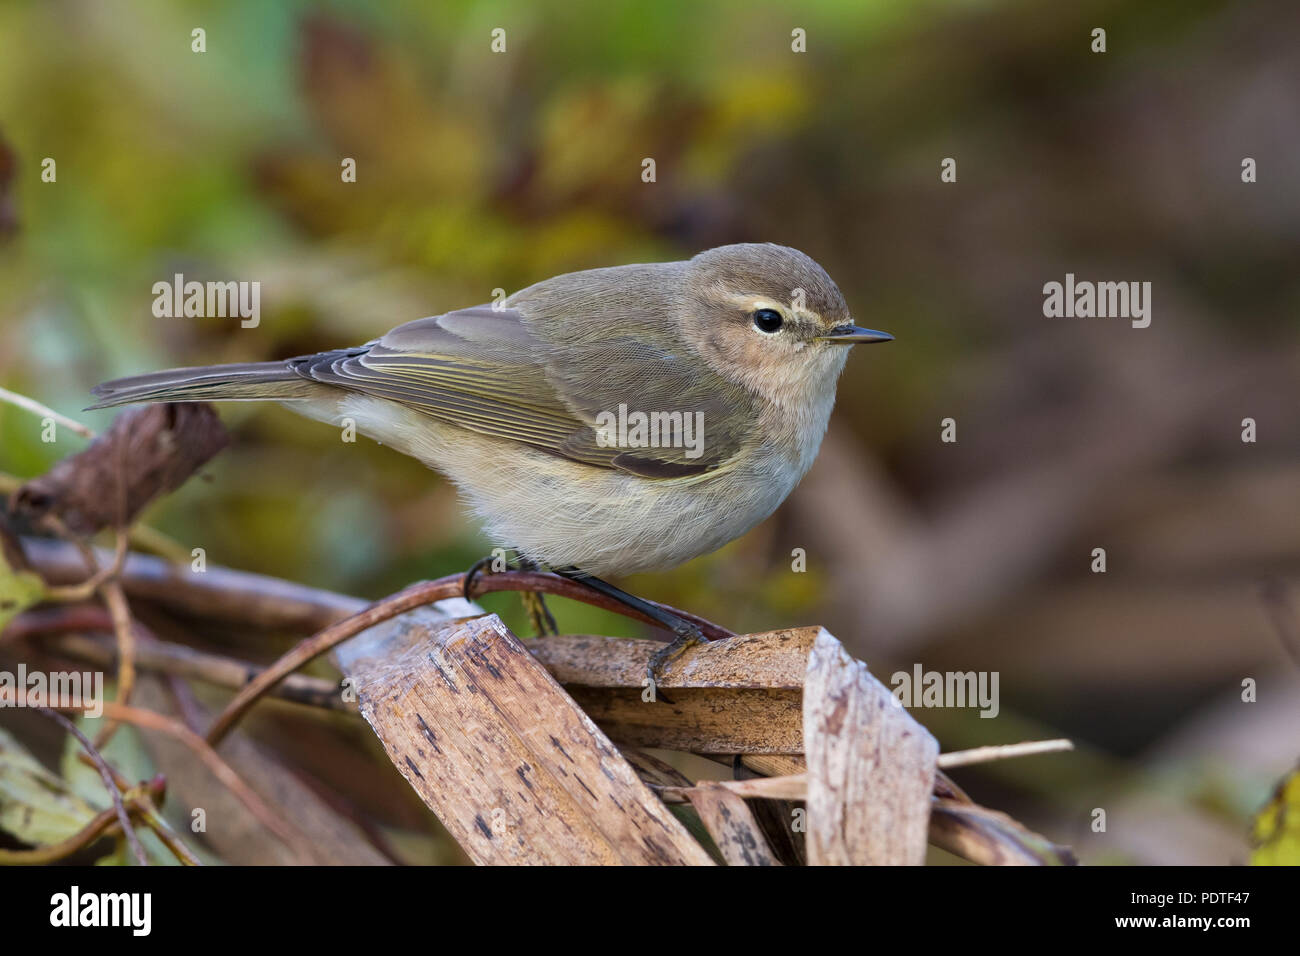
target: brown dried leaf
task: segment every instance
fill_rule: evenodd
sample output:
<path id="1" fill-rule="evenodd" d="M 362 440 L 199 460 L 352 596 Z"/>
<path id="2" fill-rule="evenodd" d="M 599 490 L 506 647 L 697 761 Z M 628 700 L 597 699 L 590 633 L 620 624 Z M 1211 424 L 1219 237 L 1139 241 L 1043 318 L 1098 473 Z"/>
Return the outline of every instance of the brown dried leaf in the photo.
<path id="1" fill-rule="evenodd" d="M 987 865 L 1073 865 L 1078 862 L 1069 848 L 1055 844 L 1003 813 L 961 801 L 935 797 L 930 824 L 930 834 L 935 845 L 970 860 Z"/>
<path id="2" fill-rule="evenodd" d="M 808 774 L 808 859 L 814 865 L 922 864 L 925 859 L 931 797 L 935 780 L 938 745 L 934 738 L 901 707 L 891 692 L 871 675 L 863 663 L 852 658 L 830 633 L 820 631 L 809 659 L 803 706 L 805 746 Z"/>
<path id="3" fill-rule="evenodd" d="M 494 614 L 429 626 L 410 622 L 406 647 L 389 642 L 379 656 L 354 657 L 348 671 L 357 688 L 361 712 L 378 734 L 394 764 L 474 861 L 481 864 L 710 864 L 711 859 L 603 734 Z"/>
<path id="4" fill-rule="evenodd" d="M 801 688 L 808 655 L 819 628 L 809 627 L 741 635 L 691 648 L 670 668 L 659 685 L 672 702 L 647 703 L 641 696 L 647 661 L 661 643 L 592 636 L 549 637 L 529 642 L 529 649 L 559 680 L 588 715 L 614 740 L 631 746 L 682 750 L 703 754 L 793 754 L 803 750 Z"/>
<path id="5" fill-rule="evenodd" d="M 780 862 L 774 855 L 754 817 L 742 797 L 726 787 L 714 782 L 706 781 L 688 791 L 687 795 L 722 854 L 725 861 L 730 865 L 757 866 L 780 866 Z"/>
<path id="6" fill-rule="evenodd" d="M 116 526 L 122 517 L 127 525 L 150 501 L 177 488 L 228 443 L 228 435 L 212 407 L 201 403 L 178 403 L 131 408 L 119 414 L 110 427 L 85 450 L 60 461 L 47 474 L 27 482 L 14 497 L 12 510 L 34 520 L 50 513 L 62 518 L 71 531 L 88 535 L 108 526 Z M 119 471 L 124 469 L 126 486 L 125 516 L 120 515 Z"/>

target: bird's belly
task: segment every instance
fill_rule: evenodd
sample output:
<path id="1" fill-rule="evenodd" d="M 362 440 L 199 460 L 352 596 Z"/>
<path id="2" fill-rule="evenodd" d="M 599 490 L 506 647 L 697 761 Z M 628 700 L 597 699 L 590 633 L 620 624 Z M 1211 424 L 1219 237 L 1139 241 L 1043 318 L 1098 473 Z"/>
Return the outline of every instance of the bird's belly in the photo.
<path id="1" fill-rule="evenodd" d="M 463 489 L 495 537 L 554 567 L 574 566 L 595 574 L 620 574 L 669 568 L 714 550 L 745 533 L 772 512 L 779 502 L 745 493 L 746 489 L 725 476 L 686 483 L 667 483 L 555 460 L 537 463 L 531 475 L 518 476 L 509 494 L 499 496 L 479 485 Z"/>
<path id="2" fill-rule="evenodd" d="M 554 567 L 575 566 L 595 574 L 620 574 L 667 569 L 713 551 L 747 532 L 770 514 L 780 502 L 757 498 L 726 478 L 669 485 L 615 473 L 598 480 L 606 487 L 592 490 L 590 478 L 560 486 L 544 485 L 532 508 L 516 508 L 488 525 L 501 528 L 501 534 Z"/>
<path id="3" fill-rule="evenodd" d="M 558 568 L 573 566 L 597 575 L 666 569 L 714 550 L 746 532 L 773 512 L 800 477 L 788 463 L 758 454 L 744 464 L 693 479 L 668 481 L 643 478 L 620 471 L 584 465 L 523 446 L 444 424 L 391 403 L 360 396 L 348 396 L 331 409 L 295 407 L 301 413 L 333 421 L 351 416 L 363 433 L 391 445 L 452 478 L 497 547 L 516 548 L 537 561 Z"/>

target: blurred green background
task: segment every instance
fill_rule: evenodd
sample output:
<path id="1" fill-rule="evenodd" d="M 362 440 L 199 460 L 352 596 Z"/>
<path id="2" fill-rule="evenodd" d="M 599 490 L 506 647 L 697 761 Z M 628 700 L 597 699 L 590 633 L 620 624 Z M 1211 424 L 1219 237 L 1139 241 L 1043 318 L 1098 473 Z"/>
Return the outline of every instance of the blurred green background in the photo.
<path id="1" fill-rule="evenodd" d="M 1017 814 L 1093 862 L 1245 862 L 1249 817 L 1300 753 L 1300 680 L 1267 620 L 1258 583 L 1300 579 L 1300 60 L 1294 53 L 1300 10 L 1284 2 L 976 2 L 642 3 L 104 2 L 65 0 L 0 7 L 0 383 L 102 429 L 110 413 L 80 413 L 97 381 L 156 368 L 281 357 L 365 341 L 408 319 L 476 304 L 562 271 L 690 255 L 726 241 L 776 241 L 807 251 L 839 282 L 859 323 L 893 332 L 896 343 L 853 355 L 819 464 L 778 514 L 739 542 L 671 573 L 625 580 L 625 587 L 745 630 L 821 622 L 886 678 L 895 669 L 998 670 L 1003 713 L 919 711 L 946 750 L 1060 734 L 1076 738 L 1082 751 L 963 773 L 975 798 Z M 412 461 L 271 406 L 224 405 L 233 445 L 144 520 L 216 562 L 369 597 L 463 569 L 492 546 L 459 511 L 453 488 Z M 1088 279 L 1153 282 L 1153 325 L 1140 331 L 1121 320 L 1044 318 L 1041 287 L 1069 272 Z M 261 326 L 243 330 L 236 319 L 155 319 L 151 286 L 181 271 L 188 278 L 261 282 Z M 0 471 L 29 478 L 83 444 L 71 433 L 42 444 L 38 419 L 0 403 Z M 562 629 L 634 634 L 626 620 L 555 601 Z M 522 627 L 516 600 L 493 595 L 483 603 Z M 1107 834 L 1088 827 L 1096 806 L 1111 807 Z M 1259 681 L 1259 703 L 1240 702 L 1242 679 Z M 940 419 L 956 419 L 958 442 L 940 443 Z M 1107 548 L 1108 572 L 1089 572 L 1094 547 Z M 1107 29 L 1107 53 L 1090 52 L 1092 28 Z M 57 160 L 57 183 L 40 182 L 42 158 Z M 957 159 L 957 183 L 939 181 L 944 157 Z M 1241 182 L 1242 158 L 1257 160 L 1258 183 Z M 1242 418 L 1258 421 L 1258 442 L 1240 441 Z M 791 52 L 791 29 L 807 30 L 807 53 Z M 357 182 L 340 181 L 342 158 L 356 158 Z M 791 572 L 794 548 L 807 550 L 808 573 Z M 495 27 L 506 29 L 506 53 L 489 50 Z M 206 30 L 206 53 L 191 52 L 193 28 Z M 656 159 L 657 182 L 641 182 L 645 157 Z"/>

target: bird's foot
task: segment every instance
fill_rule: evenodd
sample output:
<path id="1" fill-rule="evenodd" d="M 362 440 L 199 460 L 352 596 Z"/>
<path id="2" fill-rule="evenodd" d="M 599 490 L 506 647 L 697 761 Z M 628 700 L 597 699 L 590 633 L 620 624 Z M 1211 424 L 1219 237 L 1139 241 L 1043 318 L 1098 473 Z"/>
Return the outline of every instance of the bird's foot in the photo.
<path id="1" fill-rule="evenodd" d="M 669 704 L 674 702 L 657 689 L 667 668 L 691 647 L 706 642 L 700 629 L 689 622 L 680 620 L 673 628 L 674 639 L 655 652 L 651 657 L 647 665 L 647 686 L 656 689 L 657 698 Z"/>
<path id="2" fill-rule="evenodd" d="M 707 641 L 699 627 L 663 607 L 630 594 L 599 578 L 573 568 L 554 569 L 556 573 L 582 583 L 634 610 L 668 630 L 674 635 L 673 640 L 654 653 L 647 664 L 646 675 L 646 692 L 642 698 L 648 702 L 661 701 L 671 704 L 672 700 L 657 689 L 665 669 L 690 647 Z"/>
<path id="3" fill-rule="evenodd" d="M 489 568 L 499 559 L 494 556 L 487 556 L 474 562 L 464 575 L 462 586 L 462 596 L 467 601 L 474 601 L 474 585 L 476 580 L 483 572 L 485 568 Z"/>
<path id="4" fill-rule="evenodd" d="M 474 563 L 464 576 L 463 595 L 466 600 L 473 600 L 474 581 L 484 573 L 497 573 L 510 570 L 538 570 L 539 566 L 530 559 L 518 554 L 514 561 L 507 560 L 499 551 Z M 536 636 L 553 636 L 558 634 L 558 626 L 541 593 L 521 590 L 520 597 Z"/>

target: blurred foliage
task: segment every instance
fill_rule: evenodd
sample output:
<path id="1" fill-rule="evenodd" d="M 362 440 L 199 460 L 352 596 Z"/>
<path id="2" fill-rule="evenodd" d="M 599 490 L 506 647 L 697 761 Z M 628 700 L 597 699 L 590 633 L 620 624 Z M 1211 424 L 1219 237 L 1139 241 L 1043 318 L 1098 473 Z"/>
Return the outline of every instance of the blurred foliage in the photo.
<path id="1" fill-rule="evenodd" d="M 1296 346 L 1300 188 L 1287 176 L 1300 152 L 1288 5 L 1175 0 L 1065 4 L 835 0 L 647 4 L 476 2 L 64 0 L 0 4 L 0 384 L 75 416 L 97 381 L 156 368 L 280 357 L 366 341 L 404 320 L 479 303 L 561 271 L 688 255 L 728 241 L 777 241 L 806 250 L 836 278 L 860 321 L 899 336 L 886 355 L 855 356 L 841 386 L 835 426 L 873 455 L 928 522 L 981 478 L 1070 451 L 1077 420 L 1117 362 L 1090 326 L 1043 332 L 1040 283 L 1082 266 L 1120 278 L 1154 277 L 1164 310 L 1148 341 L 1180 322 L 1165 356 L 1206 349 L 1262 356 Z M 143 518 L 211 561 L 371 597 L 465 568 L 493 547 L 461 513 L 453 489 L 414 461 L 271 407 L 224 405 L 234 443 L 196 479 Z M 1154 688 L 1141 715 L 1115 706 L 1136 696 L 1101 667 L 1081 686 L 1068 649 L 1042 659 L 1005 648 L 1017 620 L 998 605 L 950 630 L 947 665 L 1014 668 L 1010 656 L 1030 661 L 1006 692 L 1029 717 L 998 723 L 1006 741 L 969 714 L 922 715 L 951 745 L 1014 741 L 1017 727 L 1087 729 L 1129 753 L 1167 731 L 1226 679 L 1213 658 L 1175 694 L 1161 665 L 1139 676 Z M 742 540 L 676 571 L 621 583 L 743 631 L 827 620 L 832 562 L 787 508 Z M 1013 789 L 1036 810 L 1079 822 L 1092 804 L 1083 767 L 1127 783 L 1132 766 L 1095 754 L 991 770 L 976 786 Z M 262 323 L 152 317 L 153 282 L 185 277 L 262 282 Z M 37 418 L 0 403 L 0 472 L 33 477 L 83 443 L 66 431 L 44 444 Z M 631 635 L 634 624 L 587 607 L 554 601 L 562 629 Z M 1250 797 L 1262 798 L 1275 774 L 1239 780 L 1218 812 L 1244 835 Z M 954 408 L 977 441 L 937 451 L 934 422 Z M 1295 548 L 1235 569 L 1242 576 L 1299 568 Z M 1205 438 L 1177 462 L 1198 479 L 1221 448 Z M 1060 568 L 1017 568 L 1006 588 L 1020 597 Z M 1243 192 L 1237 169 L 1248 152 L 1273 186 Z M 524 629 L 517 599 L 495 594 L 482 603 Z M 960 156 L 958 189 L 938 182 L 939 158 Z M 1089 54 L 1088 30 L 1106 24 L 1111 51 Z M 1108 638 L 1129 648 L 1151 637 L 1137 626 Z M 790 552 L 807 548 L 809 574 L 790 574 Z M 792 28 L 807 30 L 809 54 L 790 53 Z M 40 182 L 42 158 L 57 159 L 57 184 Z M 357 159 L 357 183 L 340 182 L 342 158 Z M 507 53 L 489 51 L 494 27 L 507 30 Z M 1215 788 L 1198 782 L 1180 793 L 1191 804 Z M 658 182 L 640 181 L 644 157 L 656 159 Z M 191 29 L 202 26 L 208 51 L 191 53 Z M 891 561 L 892 554 L 861 553 L 852 564 Z M 111 412 L 79 415 L 100 430 Z M 1289 405 L 1270 426 L 1287 432 Z"/>
<path id="2" fill-rule="evenodd" d="M 738 236 L 744 216 L 717 190 L 753 152 L 789 137 L 815 116 L 818 77 L 788 52 L 790 27 L 781 5 L 666 5 L 652 12 L 591 2 L 567 5 L 553 17 L 505 4 L 396 5 L 135 2 L 111 13 L 94 3 L 10 5 L 0 15 L 0 131 L 20 170 L 14 194 L 22 238 L 7 245 L 0 276 L 4 316 L 0 380 L 64 409 L 79 408 L 94 381 L 156 367 L 275 357 L 362 341 L 421 313 L 488 301 L 494 288 L 514 289 L 560 271 L 678 255 Z M 337 436 L 274 410 L 228 407 L 225 414 L 240 432 L 235 448 L 209 469 L 211 483 L 192 486 L 159 507 L 149 520 L 187 544 L 203 544 L 213 560 L 335 587 L 379 593 L 417 576 L 434 576 L 464 567 L 489 547 L 460 516 L 450 494 L 420 467 L 363 443 L 339 448 Z M 250 331 L 227 319 L 154 319 L 151 286 L 179 271 L 191 278 L 256 279 L 263 283 L 263 321 Z M 839 53 L 896 15 L 887 4 L 813 3 L 798 24 Z M 67 451 L 74 435 L 43 445 L 32 421 L 0 405 L 0 470 L 35 475 Z M 815 586 L 781 574 L 768 598 L 791 615 L 815 598 Z M 575 608 L 573 626 L 622 626 L 604 615 Z M 57 158 L 58 184 L 41 184 L 36 170 L 43 156 Z M 488 51 L 490 28 L 507 28 L 508 56 Z M 661 180 L 650 188 L 640 180 L 640 161 L 653 155 Z M 358 183 L 341 184 L 338 164 L 345 155 L 358 162 Z M 190 28 L 207 30 L 207 53 L 190 52 Z M 711 589 L 687 574 L 683 603 Z M 784 238 L 787 229 L 762 229 L 754 238 Z M 98 428 L 109 418 L 102 412 L 83 416 Z"/>
<path id="3" fill-rule="evenodd" d="M 1255 817 L 1252 835 L 1253 848 L 1252 863 L 1256 865 L 1300 865 L 1300 769 L 1292 772 L 1279 783 L 1271 799 Z"/>
<path id="4" fill-rule="evenodd" d="M 10 565 L 6 555 L 0 549 L 0 630 L 17 614 L 40 601 L 44 593 L 44 583 L 39 576 L 29 571 L 15 571 Z"/>

